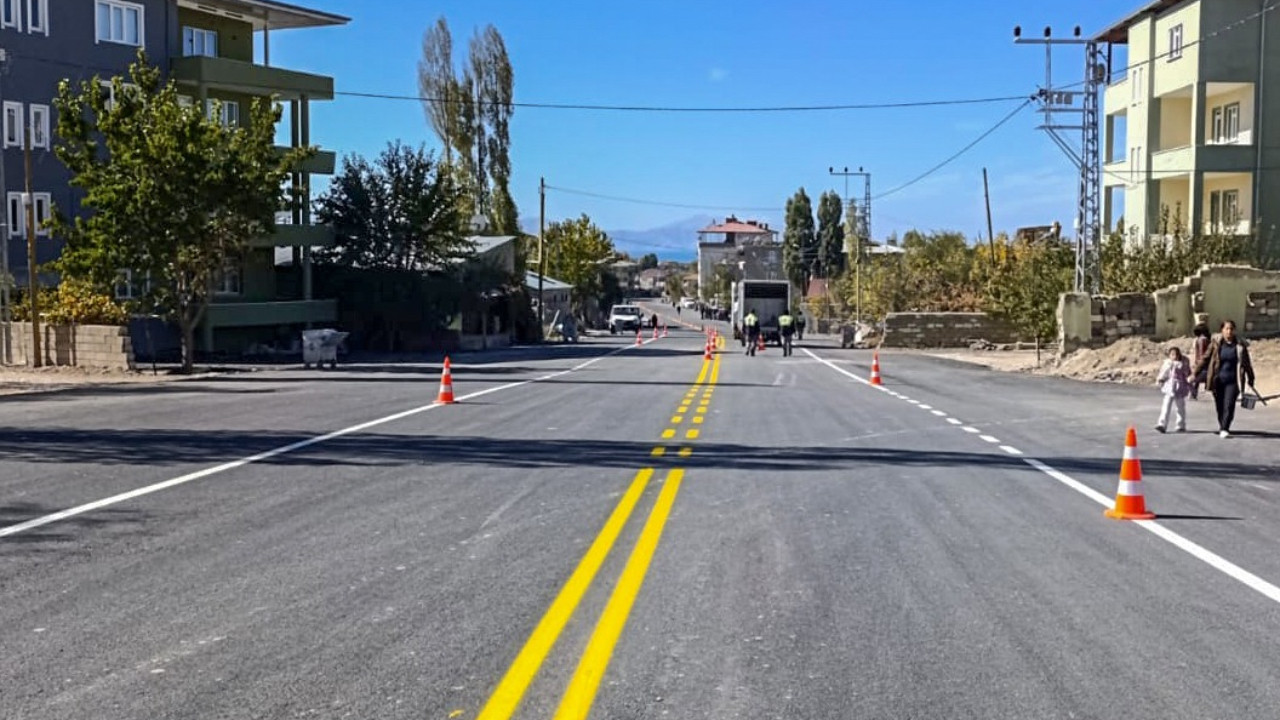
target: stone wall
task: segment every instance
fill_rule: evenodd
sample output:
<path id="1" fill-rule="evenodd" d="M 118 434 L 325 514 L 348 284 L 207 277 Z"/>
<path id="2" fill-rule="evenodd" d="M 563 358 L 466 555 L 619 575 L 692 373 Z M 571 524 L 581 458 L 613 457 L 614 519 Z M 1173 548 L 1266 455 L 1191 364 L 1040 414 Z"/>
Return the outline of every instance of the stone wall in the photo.
<path id="1" fill-rule="evenodd" d="M 998 318 L 982 313 L 939 312 L 935 313 L 891 313 L 886 316 L 883 346 L 906 348 L 937 348 L 968 347 L 972 342 L 985 340 L 992 343 L 1001 344 L 1017 342 L 1017 333 L 1009 324 Z"/>
<path id="2" fill-rule="evenodd" d="M 1244 333 L 1247 337 L 1258 338 L 1280 336 L 1280 291 L 1250 293 L 1244 319 Z"/>
<path id="3" fill-rule="evenodd" d="M 1083 347 L 1094 348 L 1104 347 L 1123 338 L 1132 336 L 1151 337 L 1157 333 L 1157 303 L 1154 295 L 1143 293 L 1128 293 L 1112 296 L 1091 296 L 1069 292 L 1061 297 L 1058 310 L 1059 342 L 1060 352 L 1067 354 Z"/>
<path id="4" fill-rule="evenodd" d="M 87 325 L 57 326 L 41 325 L 42 352 L 45 366 L 72 366 L 126 370 L 135 369 L 133 350 L 127 327 Z M 0 332 L 8 332 L 7 339 L 12 352 L 10 363 L 17 365 L 30 365 L 32 332 L 30 323 L 15 322 L 8 328 L 0 328 Z"/>

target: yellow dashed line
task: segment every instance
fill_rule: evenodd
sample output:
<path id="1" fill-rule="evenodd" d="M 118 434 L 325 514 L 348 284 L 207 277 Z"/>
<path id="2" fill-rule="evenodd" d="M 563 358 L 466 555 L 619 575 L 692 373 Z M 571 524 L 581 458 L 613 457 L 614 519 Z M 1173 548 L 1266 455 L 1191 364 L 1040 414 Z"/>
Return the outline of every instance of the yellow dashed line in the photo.
<path id="1" fill-rule="evenodd" d="M 679 424 L 683 422 L 683 415 L 677 415 L 672 417 L 671 422 L 673 424 Z"/>
<path id="2" fill-rule="evenodd" d="M 664 456 L 666 452 L 666 448 L 663 446 L 657 446 L 651 451 L 651 455 L 655 457 L 660 457 Z"/>
<path id="3" fill-rule="evenodd" d="M 702 424 L 706 418 L 704 416 L 698 415 L 693 418 L 693 424 Z"/>
<path id="4" fill-rule="evenodd" d="M 676 434 L 676 430 L 670 428 L 663 431 L 662 436 L 665 440 L 666 439 L 674 438 Z"/>
<path id="5" fill-rule="evenodd" d="M 697 439 L 699 436 L 699 429 L 691 429 L 687 431 L 686 436 L 689 439 Z"/>
<path id="6" fill-rule="evenodd" d="M 702 414 L 706 412 L 708 408 L 705 405 L 701 406 L 697 409 L 698 414 Z"/>
<path id="7" fill-rule="evenodd" d="M 677 454 L 681 457 L 687 458 L 692 454 L 693 450 L 691 447 L 681 447 Z"/>

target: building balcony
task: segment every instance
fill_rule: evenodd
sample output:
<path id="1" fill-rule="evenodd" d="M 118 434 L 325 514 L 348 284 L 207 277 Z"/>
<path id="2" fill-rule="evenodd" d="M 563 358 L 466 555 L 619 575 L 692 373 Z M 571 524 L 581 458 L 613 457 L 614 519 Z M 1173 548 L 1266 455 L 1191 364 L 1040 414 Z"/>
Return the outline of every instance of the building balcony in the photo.
<path id="1" fill-rule="evenodd" d="M 214 328 L 239 327 L 256 327 L 290 325 L 309 323 L 331 323 L 337 321 L 337 300 L 326 300 L 259 302 L 212 302 L 206 310 L 206 322 Z"/>
<path id="2" fill-rule="evenodd" d="M 1151 175 L 1153 180 L 1186 175 L 1190 175 L 1195 170 L 1195 148 L 1188 145 L 1158 151 L 1151 154 L 1150 159 L 1150 165 Z"/>
<path id="3" fill-rule="evenodd" d="M 297 164 L 294 169 L 295 171 L 322 175 L 334 175 L 337 164 L 337 157 L 335 151 L 323 150 L 317 150 L 311 156 Z M 293 149 L 286 146 L 277 146 L 276 151 L 283 155 Z"/>
<path id="4" fill-rule="evenodd" d="M 1127 77 L 1107 86 L 1104 91 L 1103 98 L 1103 108 L 1105 115 L 1126 115 L 1130 106 L 1131 93 Z"/>
<path id="5" fill-rule="evenodd" d="M 1119 160 L 1103 164 L 1103 175 L 1102 179 L 1104 187 L 1126 186 L 1132 182 L 1132 178 L 1130 172 L 1130 166 L 1127 160 Z"/>
<path id="6" fill-rule="evenodd" d="M 286 100 L 295 100 L 305 96 L 310 100 L 332 100 L 334 96 L 334 80 L 330 77 L 256 64 L 249 62 L 218 57 L 191 56 L 172 58 L 171 71 L 174 78 L 180 84 L 196 85 L 220 91 L 262 96 L 277 95 Z"/>
<path id="7" fill-rule="evenodd" d="M 273 234 L 266 235 L 249 240 L 249 248 L 300 247 L 332 247 L 336 242 L 335 232 L 331 226 L 325 225 L 304 225 L 278 224 Z"/>

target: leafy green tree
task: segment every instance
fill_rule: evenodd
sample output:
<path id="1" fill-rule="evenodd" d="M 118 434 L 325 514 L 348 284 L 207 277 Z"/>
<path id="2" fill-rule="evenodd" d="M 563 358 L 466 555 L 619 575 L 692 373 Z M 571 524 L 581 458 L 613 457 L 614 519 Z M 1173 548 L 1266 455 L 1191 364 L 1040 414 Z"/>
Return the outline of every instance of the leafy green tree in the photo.
<path id="1" fill-rule="evenodd" d="M 842 273 L 846 264 L 846 257 L 844 250 L 845 229 L 842 223 L 842 201 L 836 193 L 829 191 L 820 196 L 817 214 L 818 220 L 817 239 L 818 251 L 815 271 L 819 277 L 834 279 Z"/>
<path id="2" fill-rule="evenodd" d="M 206 313 L 215 277 L 244 254 L 249 239 L 273 232 L 275 213 L 286 206 L 284 183 L 290 168 L 314 151 L 300 148 L 281 155 L 275 149 L 275 131 L 282 112 L 274 103 L 255 98 L 245 127 L 227 127 L 200 108 L 184 107 L 173 81 L 165 82 L 141 51 L 128 71 L 129 89 L 121 76 L 111 80 L 113 102 L 96 78 L 74 85 L 66 80 L 60 82 L 54 104 L 58 121 L 55 153 L 72 173 L 71 184 L 85 191 L 83 206 L 93 212 L 71 223 L 58 208 L 53 230 L 68 243 L 56 268 L 68 278 L 86 280 L 103 289 L 111 287 L 122 268 L 151 281 L 141 301 L 144 308 L 172 319 L 182 331 L 183 369 L 190 372 L 194 363 L 194 332 Z"/>
<path id="3" fill-rule="evenodd" d="M 605 232 L 595 225 L 587 215 L 583 214 L 579 218 L 550 223 L 546 228 L 544 247 L 547 257 L 548 274 L 572 286 L 571 297 L 574 308 L 579 311 L 583 310 L 591 299 L 603 299 L 607 287 L 606 276 L 611 276 L 605 265 L 616 257 L 615 247 Z"/>
<path id="4" fill-rule="evenodd" d="M 684 297 L 684 280 L 682 274 L 678 271 L 674 271 L 667 276 L 664 282 L 664 287 L 666 295 L 674 302 L 679 303 Z"/>
<path id="5" fill-rule="evenodd" d="M 445 18 L 441 17 L 424 35 L 422 53 L 418 69 L 419 86 L 427 119 L 444 146 L 448 163 L 459 162 L 459 175 L 474 194 L 474 206 L 487 215 L 496 234 L 517 234 L 519 230 L 518 212 L 509 188 L 512 171 L 510 159 L 510 120 L 514 110 L 513 99 L 514 76 L 504 40 L 498 30 L 491 25 L 476 33 L 470 41 L 467 62 L 460 75 L 454 66 L 452 35 Z"/>
<path id="6" fill-rule="evenodd" d="M 794 196 L 787 201 L 783 247 L 783 258 L 784 270 L 789 280 L 803 293 L 813 272 L 813 265 L 817 256 L 816 238 L 812 204 L 804 188 L 800 188 Z"/>
<path id="7" fill-rule="evenodd" d="M 991 259 L 991 250 L 983 245 L 981 259 L 975 259 L 975 271 L 990 267 L 984 309 L 1006 318 L 1024 338 L 1050 338 L 1056 334 L 1056 313 L 1060 294 L 1070 291 L 1074 281 L 1074 249 L 1071 244 L 1055 238 L 1023 239 L 1010 243 L 1005 236 L 996 241 L 995 263 L 985 262 Z"/>
<path id="8" fill-rule="evenodd" d="M 638 262 L 639 270 L 643 271 L 650 269 L 656 269 L 659 265 L 659 257 L 654 253 L 650 253 L 642 256 Z"/>
<path id="9" fill-rule="evenodd" d="M 343 159 L 342 169 L 316 203 L 316 218 L 333 227 L 337 237 L 336 246 L 316 251 L 317 262 L 364 269 L 435 270 L 469 254 L 471 249 L 464 236 L 465 218 L 460 201 L 462 193 L 453 174 L 424 147 L 412 148 L 397 142 L 392 143 L 372 162 L 356 154 Z"/>

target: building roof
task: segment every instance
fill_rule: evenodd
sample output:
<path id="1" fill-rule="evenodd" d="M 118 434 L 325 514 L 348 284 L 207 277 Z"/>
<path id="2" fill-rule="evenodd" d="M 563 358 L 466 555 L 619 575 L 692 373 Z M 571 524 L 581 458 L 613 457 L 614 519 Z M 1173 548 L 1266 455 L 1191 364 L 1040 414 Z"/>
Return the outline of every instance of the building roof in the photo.
<path id="1" fill-rule="evenodd" d="M 543 276 L 543 290 L 572 290 L 572 286 L 568 284 L 550 277 Z M 537 290 L 538 286 L 539 275 L 535 272 L 531 271 L 526 271 L 525 287 Z"/>
<path id="2" fill-rule="evenodd" d="M 771 230 L 755 221 L 741 221 L 731 217 L 724 222 L 717 224 L 713 224 L 698 231 L 700 233 L 713 233 L 717 234 L 724 233 L 747 234 L 773 234 L 778 231 Z"/>
<path id="3" fill-rule="evenodd" d="M 179 6 L 203 12 L 216 14 L 251 23 L 255 30 L 269 29 L 274 30 L 345 25 L 350 22 L 350 18 L 343 16 L 274 0 L 176 0 Z"/>
<path id="4" fill-rule="evenodd" d="M 1095 39 L 1100 42 L 1106 42 L 1116 44 L 1128 44 L 1128 28 L 1148 14 L 1159 14 L 1168 9 L 1185 1 L 1186 0 L 1154 0 L 1109 26 L 1098 34 Z"/>
<path id="5" fill-rule="evenodd" d="M 464 239 L 474 247 L 474 253 L 477 255 L 485 254 L 503 246 L 515 240 L 517 236 L 488 236 L 472 235 Z"/>

